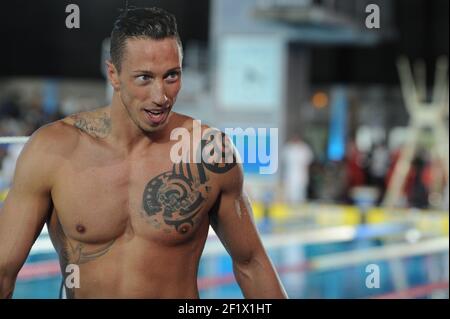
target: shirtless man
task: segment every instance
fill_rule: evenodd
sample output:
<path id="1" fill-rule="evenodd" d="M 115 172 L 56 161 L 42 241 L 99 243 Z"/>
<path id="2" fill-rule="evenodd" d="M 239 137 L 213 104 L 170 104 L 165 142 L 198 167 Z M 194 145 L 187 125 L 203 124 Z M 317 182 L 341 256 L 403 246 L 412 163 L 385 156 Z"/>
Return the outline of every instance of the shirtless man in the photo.
<path id="1" fill-rule="evenodd" d="M 211 225 L 231 256 L 235 277 L 246 298 L 287 298 L 286 294 L 262 244 L 252 219 L 251 205 L 243 190 L 243 173 L 239 163 L 212 163 L 208 160 L 197 163 L 176 163 L 171 160 L 170 151 L 176 142 L 169 138 L 175 128 L 183 128 L 192 133 L 193 119 L 172 111 L 181 83 L 182 50 L 174 16 L 160 9 L 154 8 L 127 10 L 118 17 L 113 29 L 111 39 L 111 61 L 107 61 L 108 75 L 114 92 L 111 105 L 95 111 L 77 114 L 46 126 L 35 132 L 26 145 L 17 163 L 14 181 L 0 216 L 0 297 L 7 298 L 12 296 L 17 275 L 45 222 L 59 257 L 62 273 L 66 275 L 66 265 L 73 264 L 79 266 L 80 288 L 64 288 L 67 298 L 198 298 L 197 275 L 199 260 Z M 209 138 L 202 146 L 219 139 Z M 209 128 L 202 126 L 203 133 Z"/>

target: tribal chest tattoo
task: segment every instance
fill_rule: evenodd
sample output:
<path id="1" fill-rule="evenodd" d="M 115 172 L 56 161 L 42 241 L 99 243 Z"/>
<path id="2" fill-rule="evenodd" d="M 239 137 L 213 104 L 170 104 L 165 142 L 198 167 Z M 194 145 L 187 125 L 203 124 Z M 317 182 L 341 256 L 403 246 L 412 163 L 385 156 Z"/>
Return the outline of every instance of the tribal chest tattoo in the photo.
<path id="1" fill-rule="evenodd" d="M 201 164 L 197 165 L 192 165 L 180 163 L 174 166 L 172 171 L 163 173 L 155 177 L 146 185 L 143 196 L 143 207 L 146 214 L 150 217 L 156 217 L 162 214 L 163 221 L 166 225 L 174 227 L 176 231 L 182 234 L 188 233 L 194 225 L 194 219 L 201 210 L 207 198 L 209 191 L 207 180 L 204 169 Z M 153 225 L 158 228 L 158 218 L 151 219 Z"/>
<path id="2" fill-rule="evenodd" d="M 223 174 L 229 171 L 236 165 L 236 161 L 229 163 L 223 163 L 216 165 L 210 163 L 204 162 L 202 157 L 202 162 L 197 164 L 191 163 L 184 163 L 174 164 L 172 170 L 158 175 L 150 180 L 145 187 L 142 201 L 144 217 L 148 218 L 151 224 L 157 229 L 161 229 L 168 233 L 173 229 L 180 234 L 188 234 L 194 226 L 196 219 L 206 203 L 211 192 L 211 184 L 207 173 Z M 209 143 L 202 140 L 202 150 Z"/>

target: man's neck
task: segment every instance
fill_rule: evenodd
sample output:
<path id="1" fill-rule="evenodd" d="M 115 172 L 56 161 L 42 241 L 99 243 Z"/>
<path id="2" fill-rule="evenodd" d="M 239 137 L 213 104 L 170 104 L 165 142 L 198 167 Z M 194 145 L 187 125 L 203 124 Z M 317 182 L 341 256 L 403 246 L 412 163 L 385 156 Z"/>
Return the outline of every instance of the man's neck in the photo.
<path id="1" fill-rule="evenodd" d="M 110 136 L 112 140 L 118 147 L 122 148 L 128 152 L 130 152 L 138 146 L 147 146 L 157 141 L 161 141 L 167 138 L 165 133 L 165 129 L 152 133 L 143 132 L 134 122 L 131 118 L 122 102 L 122 101 L 118 93 L 114 93 L 110 109 L 111 124 L 112 124 Z"/>

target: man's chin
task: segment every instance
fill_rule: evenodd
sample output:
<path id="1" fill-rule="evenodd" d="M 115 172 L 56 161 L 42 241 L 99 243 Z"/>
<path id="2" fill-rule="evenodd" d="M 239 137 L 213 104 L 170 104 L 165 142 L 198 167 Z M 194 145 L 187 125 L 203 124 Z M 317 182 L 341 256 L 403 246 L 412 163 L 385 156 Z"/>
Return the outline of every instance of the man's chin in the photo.
<path id="1" fill-rule="evenodd" d="M 141 126 L 141 130 L 145 132 L 146 133 L 154 133 L 162 131 L 167 125 L 168 121 L 167 120 L 162 123 L 160 123 L 156 125 L 151 125 L 147 124 L 143 126 Z"/>

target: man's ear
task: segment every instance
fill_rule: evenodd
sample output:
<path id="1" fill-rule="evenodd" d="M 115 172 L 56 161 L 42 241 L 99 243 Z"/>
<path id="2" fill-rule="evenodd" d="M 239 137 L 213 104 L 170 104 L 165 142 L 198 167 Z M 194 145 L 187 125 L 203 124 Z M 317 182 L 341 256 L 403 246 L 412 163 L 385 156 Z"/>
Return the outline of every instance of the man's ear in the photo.
<path id="1" fill-rule="evenodd" d="M 119 72 L 118 71 L 114 64 L 110 61 L 112 60 L 107 60 L 106 62 L 107 72 L 109 80 L 115 91 L 118 91 L 120 88 Z"/>

